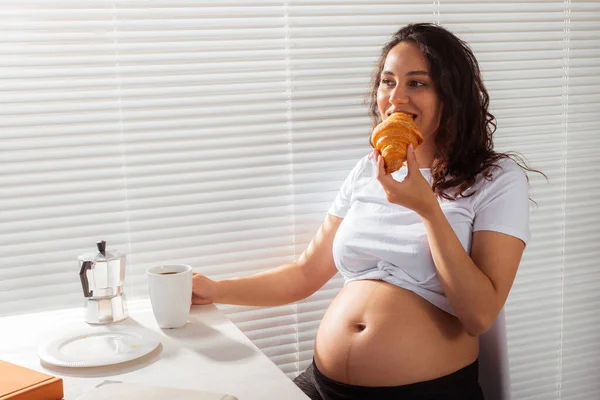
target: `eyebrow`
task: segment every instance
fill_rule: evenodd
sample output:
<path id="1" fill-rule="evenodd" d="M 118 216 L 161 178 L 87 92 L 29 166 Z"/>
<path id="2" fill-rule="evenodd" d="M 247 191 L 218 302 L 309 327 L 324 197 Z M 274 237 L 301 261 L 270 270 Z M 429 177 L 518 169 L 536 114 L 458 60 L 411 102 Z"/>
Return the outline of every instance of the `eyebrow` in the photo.
<path id="1" fill-rule="evenodd" d="M 422 75 L 429 76 L 429 73 L 426 71 L 421 70 L 417 70 L 415 71 L 410 71 L 405 75 L 407 76 Z M 386 70 L 382 72 L 382 75 L 389 75 L 394 76 L 394 74 L 390 71 Z"/>

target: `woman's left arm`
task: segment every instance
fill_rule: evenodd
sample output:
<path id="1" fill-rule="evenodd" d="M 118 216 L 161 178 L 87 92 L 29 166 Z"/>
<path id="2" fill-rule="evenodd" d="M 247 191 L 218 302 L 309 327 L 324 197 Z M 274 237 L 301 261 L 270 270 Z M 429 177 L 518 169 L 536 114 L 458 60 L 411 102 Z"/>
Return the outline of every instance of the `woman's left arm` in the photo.
<path id="1" fill-rule="evenodd" d="M 465 250 L 439 206 L 422 216 L 426 229 L 432 255 L 440 281 L 456 315 L 470 335 L 475 336 L 484 332 L 491 326 L 504 305 L 515 278 L 525 245 L 520 239 L 498 232 L 481 230 L 473 233 L 471 257 Z"/>
<path id="2" fill-rule="evenodd" d="M 385 191 L 388 201 L 412 209 L 420 215 L 424 223 L 434 263 L 436 267 L 439 279 L 457 317 L 461 322 L 469 335 L 476 336 L 486 331 L 493 323 L 505 303 L 514 280 L 525 246 L 522 240 L 506 234 L 488 230 L 479 230 L 473 233 L 470 256 L 464 248 L 443 212 L 429 184 L 421 174 L 412 147 L 409 147 L 407 157 L 408 175 L 402 182 L 398 182 L 385 172 L 383 158 L 375 151 L 378 168 L 377 178 Z"/>

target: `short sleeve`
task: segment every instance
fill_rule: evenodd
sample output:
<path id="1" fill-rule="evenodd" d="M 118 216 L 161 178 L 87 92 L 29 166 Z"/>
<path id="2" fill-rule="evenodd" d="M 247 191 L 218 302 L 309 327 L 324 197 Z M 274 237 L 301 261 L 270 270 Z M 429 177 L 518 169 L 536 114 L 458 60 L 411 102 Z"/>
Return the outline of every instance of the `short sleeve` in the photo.
<path id="1" fill-rule="evenodd" d="M 350 172 L 344 181 L 327 213 L 333 216 L 344 218 L 350 208 L 352 201 L 352 197 L 355 184 L 357 178 L 365 167 L 369 160 L 368 156 L 365 156 L 358 162 Z"/>
<path id="2" fill-rule="evenodd" d="M 508 159 L 503 161 L 492 171 L 492 180 L 484 183 L 474 205 L 474 220 L 473 231 L 490 230 L 520 238 L 526 245 L 530 238 L 529 217 L 529 185 L 526 173 L 512 160 Z"/>

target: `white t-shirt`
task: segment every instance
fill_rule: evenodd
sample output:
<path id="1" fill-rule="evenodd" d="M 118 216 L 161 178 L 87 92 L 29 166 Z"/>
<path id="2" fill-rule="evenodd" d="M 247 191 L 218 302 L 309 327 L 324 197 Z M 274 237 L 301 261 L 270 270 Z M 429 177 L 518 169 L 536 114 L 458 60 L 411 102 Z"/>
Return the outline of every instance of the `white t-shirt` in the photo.
<path id="1" fill-rule="evenodd" d="M 344 182 L 328 213 L 343 219 L 334 239 L 333 254 L 336 265 L 346 282 L 365 279 L 381 280 L 414 292 L 446 312 L 454 313 L 438 278 L 429 246 L 425 228 L 421 218 L 417 213 L 405 207 L 388 202 L 381 184 L 376 179 L 376 163 L 366 155 L 357 163 Z M 460 197 L 455 201 L 440 199 L 441 208 L 466 251 L 470 254 L 473 232 L 480 230 L 496 231 L 516 237 L 526 243 L 529 239 L 529 186 L 525 172 L 511 159 L 503 159 L 498 162 L 500 168 L 494 168 L 491 181 L 479 176 L 473 185 L 464 194 L 476 193 L 469 197 Z M 403 167 L 391 175 L 396 181 L 403 181 L 408 169 Z M 432 184 L 430 169 L 421 169 L 421 174 Z"/>

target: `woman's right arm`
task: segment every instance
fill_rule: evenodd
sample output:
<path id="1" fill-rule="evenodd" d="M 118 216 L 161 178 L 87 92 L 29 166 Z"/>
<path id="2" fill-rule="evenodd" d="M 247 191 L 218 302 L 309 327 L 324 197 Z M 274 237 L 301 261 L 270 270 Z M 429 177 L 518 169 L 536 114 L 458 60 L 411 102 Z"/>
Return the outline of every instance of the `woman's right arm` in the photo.
<path id="1" fill-rule="evenodd" d="M 194 273 L 193 284 L 193 304 L 200 304 L 219 303 L 258 306 L 277 306 L 302 300 L 315 292 L 334 276 L 337 271 L 333 258 L 332 246 L 335 235 L 342 219 L 328 214 L 318 231 L 306 249 L 296 261 L 250 276 L 214 281 L 200 274 Z"/>

